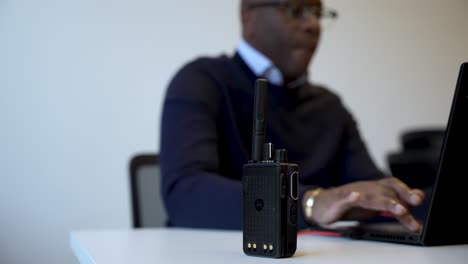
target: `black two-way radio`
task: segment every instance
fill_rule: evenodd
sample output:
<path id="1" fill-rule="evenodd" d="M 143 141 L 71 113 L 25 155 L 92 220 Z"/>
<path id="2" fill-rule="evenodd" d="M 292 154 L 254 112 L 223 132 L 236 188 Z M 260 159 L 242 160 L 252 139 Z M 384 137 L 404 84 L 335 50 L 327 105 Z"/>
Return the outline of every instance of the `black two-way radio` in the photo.
<path id="1" fill-rule="evenodd" d="M 275 151 L 272 143 L 265 143 L 266 114 L 267 110 L 267 96 L 268 82 L 264 79 L 257 79 L 255 86 L 253 126 L 252 145 L 252 158 L 243 168 L 243 250 L 247 255 L 277 258 L 290 257 L 295 253 L 297 245 L 297 210 L 298 188 L 298 165 L 289 163 L 287 159 L 287 152 L 284 148 Z"/>

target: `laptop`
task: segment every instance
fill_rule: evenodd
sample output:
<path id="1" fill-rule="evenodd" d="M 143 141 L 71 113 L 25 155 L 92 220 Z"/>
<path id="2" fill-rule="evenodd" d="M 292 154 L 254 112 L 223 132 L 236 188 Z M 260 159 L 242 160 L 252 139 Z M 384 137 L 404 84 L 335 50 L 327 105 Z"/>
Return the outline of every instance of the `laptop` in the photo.
<path id="1" fill-rule="evenodd" d="M 318 227 L 319 231 L 328 231 L 348 238 L 390 242 L 411 244 L 425 246 L 468 244 L 468 189 L 468 81 L 468 63 L 463 63 L 460 68 L 457 82 L 446 129 L 436 177 L 429 200 L 427 215 L 422 220 L 423 225 L 420 232 L 415 233 L 408 230 L 395 220 L 370 223 L 360 223 L 356 225 L 339 225 L 323 227 Z"/>

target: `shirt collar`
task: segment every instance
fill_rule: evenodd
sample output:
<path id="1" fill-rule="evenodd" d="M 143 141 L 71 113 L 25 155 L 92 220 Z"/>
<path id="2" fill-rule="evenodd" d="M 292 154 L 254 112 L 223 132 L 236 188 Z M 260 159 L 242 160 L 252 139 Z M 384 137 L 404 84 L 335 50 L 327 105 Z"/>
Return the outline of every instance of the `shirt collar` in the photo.
<path id="1" fill-rule="evenodd" d="M 283 76 L 281 72 L 272 62 L 272 61 L 244 40 L 241 40 L 238 46 L 237 51 L 246 64 L 252 70 L 256 76 L 266 78 L 269 82 L 279 86 L 283 85 Z"/>
<path id="2" fill-rule="evenodd" d="M 275 66 L 271 60 L 259 51 L 252 46 L 246 41 L 243 38 L 238 45 L 237 51 L 240 56 L 257 77 L 262 77 L 267 79 L 271 83 L 280 86 L 284 85 L 284 79 L 283 75 L 279 69 Z M 288 88 L 294 88 L 299 87 L 303 85 L 308 82 L 308 78 L 307 74 L 305 74 L 287 85 Z"/>

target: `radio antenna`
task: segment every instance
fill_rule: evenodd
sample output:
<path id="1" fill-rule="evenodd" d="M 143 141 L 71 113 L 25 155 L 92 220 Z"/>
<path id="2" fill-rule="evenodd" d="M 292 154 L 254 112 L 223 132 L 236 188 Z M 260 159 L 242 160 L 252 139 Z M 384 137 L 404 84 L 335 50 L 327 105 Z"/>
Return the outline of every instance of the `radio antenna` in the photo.
<path id="1" fill-rule="evenodd" d="M 255 86 L 254 107 L 253 123 L 252 146 L 252 161 L 254 162 L 261 161 L 263 156 L 263 149 L 265 141 L 266 114 L 267 102 L 267 95 L 268 83 L 266 79 L 260 78 L 256 80 Z"/>

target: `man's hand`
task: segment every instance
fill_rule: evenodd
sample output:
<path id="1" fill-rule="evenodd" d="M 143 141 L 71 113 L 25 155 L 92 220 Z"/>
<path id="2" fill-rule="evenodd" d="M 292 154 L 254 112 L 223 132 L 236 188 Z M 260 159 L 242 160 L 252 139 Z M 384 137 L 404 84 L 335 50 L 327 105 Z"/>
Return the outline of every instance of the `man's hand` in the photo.
<path id="1" fill-rule="evenodd" d="M 408 210 L 408 206 L 417 206 L 421 204 L 425 197 L 423 191 L 416 189 L 411 189 L 405 184 L 396 178 L 392 177 L 374 181 L 362 181 L 348 184 L 333 188 L 324 189 L 315 197 L 312 216 L 312 219 L 307 219 L 307 221 L 323 225 L 332 223 L 339 220 L 364 220 L 378 215 L 384 212 L 390 213 L 397 219 L 407 228 L 412 231 L 418 231 L 421 227 Z M 307 200 L 307 191 L 303 197 Z"/>

